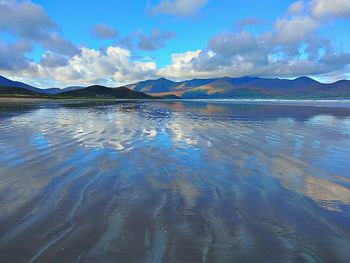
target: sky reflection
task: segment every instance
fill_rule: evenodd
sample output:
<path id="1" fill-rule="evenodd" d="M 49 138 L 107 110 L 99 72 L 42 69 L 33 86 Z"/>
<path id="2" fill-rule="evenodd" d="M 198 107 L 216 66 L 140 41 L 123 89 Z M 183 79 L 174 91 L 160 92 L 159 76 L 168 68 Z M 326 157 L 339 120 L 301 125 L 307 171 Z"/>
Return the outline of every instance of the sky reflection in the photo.
<path id="1" fill-rule="evenodd" d="M 263 257 L 270 262 L 304 260 L 344 262 L 350 257 L 348 248 L 350 241 L 350 177 L 348 165 L 350 158 L 350 108 L 345 108 L 268 105 L 245 105 L 222 103 L 168 102 L 124 102 L 116 103 L 49 104 L 17 109 L 1 105 L 0 130 L 0 254 L 4 262 L 51 261 L 112 262 L 116 257 L 123 262 L 145 261 L 157 258 L 164 262 L 230 262 L 234 260 L 256 261 Z"/>

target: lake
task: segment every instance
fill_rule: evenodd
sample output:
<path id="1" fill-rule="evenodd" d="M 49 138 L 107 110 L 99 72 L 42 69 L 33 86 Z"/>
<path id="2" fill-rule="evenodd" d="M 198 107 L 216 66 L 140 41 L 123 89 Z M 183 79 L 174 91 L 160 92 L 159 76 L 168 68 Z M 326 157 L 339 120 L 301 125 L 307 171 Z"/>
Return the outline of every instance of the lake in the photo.
<path id="1" fill-rule="evenodd" d="M 319 105 L 278 105 L 271 103 L 184 101 L 58 102 L 47 101 L 31 103 L 1 102 L 0 110 L 0 262 L 220 262 L 350 262 L 350 105 L 326 104 Z"/>

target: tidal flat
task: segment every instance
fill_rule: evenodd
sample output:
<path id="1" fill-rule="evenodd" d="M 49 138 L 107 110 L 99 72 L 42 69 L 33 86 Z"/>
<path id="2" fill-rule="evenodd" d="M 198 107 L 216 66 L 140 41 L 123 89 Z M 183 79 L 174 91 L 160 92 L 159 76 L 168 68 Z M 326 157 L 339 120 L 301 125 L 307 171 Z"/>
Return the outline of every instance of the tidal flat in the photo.
<path id="1" fill-rule="evenodd" d="M 350 105 L 278 105 L 271 103 L 168 101 L 71 102 L 43 101 L 28 102 L 3 100 L 0 104 L 0 263 L 44 262 L 282 262 L 350 262 Z"/>

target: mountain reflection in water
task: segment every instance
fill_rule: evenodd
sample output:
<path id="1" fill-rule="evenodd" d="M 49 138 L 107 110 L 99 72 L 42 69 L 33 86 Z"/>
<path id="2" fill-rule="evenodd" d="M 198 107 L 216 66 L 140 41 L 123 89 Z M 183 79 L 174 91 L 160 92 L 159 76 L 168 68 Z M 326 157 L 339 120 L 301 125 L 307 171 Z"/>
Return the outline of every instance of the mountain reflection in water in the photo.
<path id="1" fill-rule="evenodd" d="M 0 262 L 300 262 L 348 262 L 350 255 L 350 107 L 321 107 L 193 102 L 125 102 L 111 103 L 52 103 L 21 105 L 0 103 Z"/>

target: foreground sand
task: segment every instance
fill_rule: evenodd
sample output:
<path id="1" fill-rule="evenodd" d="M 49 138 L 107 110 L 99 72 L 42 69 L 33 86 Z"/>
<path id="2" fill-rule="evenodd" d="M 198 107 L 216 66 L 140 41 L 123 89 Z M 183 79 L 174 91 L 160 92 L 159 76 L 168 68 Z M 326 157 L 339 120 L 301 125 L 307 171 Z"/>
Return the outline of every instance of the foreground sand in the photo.
<path id="1" fill-rule="evenodd" d="M 52 263 L 71 262 L 175 262 L 350 262 L 350 197 L 348 160 L 350 155 L 350 108 L 273 105 L 257 105 L 184 101 L 165 101 L 114 103 L 58 103 L 50 101 L 41 103 L 0 103 L 0 262 L 48 262 Z"/>

